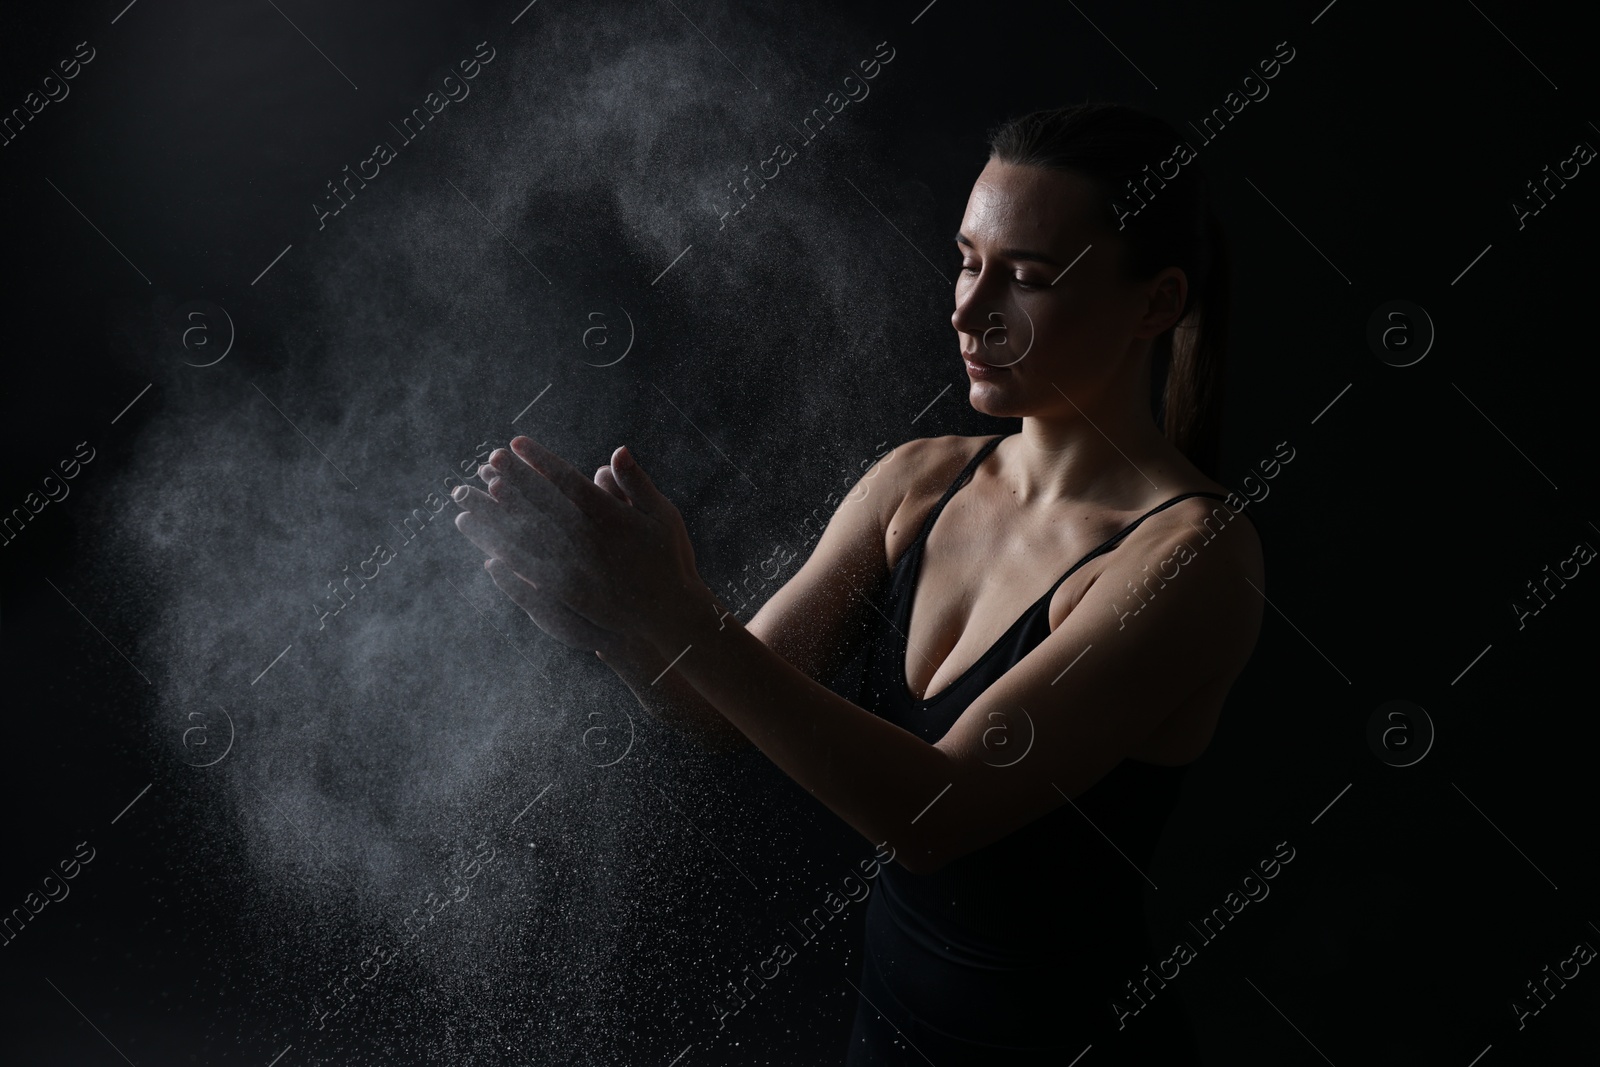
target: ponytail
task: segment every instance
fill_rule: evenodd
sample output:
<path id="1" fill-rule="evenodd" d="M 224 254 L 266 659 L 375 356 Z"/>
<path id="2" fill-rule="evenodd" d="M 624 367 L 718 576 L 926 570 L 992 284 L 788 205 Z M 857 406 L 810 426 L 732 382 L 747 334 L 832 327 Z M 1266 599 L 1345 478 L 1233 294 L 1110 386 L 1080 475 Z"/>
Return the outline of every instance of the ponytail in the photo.
<path id="1" fill-rule="evenodd" d="M 1226 235 L 1214 213 L 1207 211 L 1206 240 L 1209 262 L 1199 293 L 1190 295 L 1190 310 L 1165 337 L 1165 378 L 1158 421 L 1168 440 L 1209 477 L 1215 477 L 1219 459 L 1225 359 L 1230 312 L 1230 263 Z"/>

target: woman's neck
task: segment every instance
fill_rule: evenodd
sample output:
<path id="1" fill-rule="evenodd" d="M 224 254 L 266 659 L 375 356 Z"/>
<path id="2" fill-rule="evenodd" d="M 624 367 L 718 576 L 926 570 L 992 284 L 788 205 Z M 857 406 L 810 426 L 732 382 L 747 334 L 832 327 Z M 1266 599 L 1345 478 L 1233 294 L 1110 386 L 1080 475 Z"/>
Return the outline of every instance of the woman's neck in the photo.
<path id="1" fill-rule="evenodd" d="M 1148 416 L 1074 410 L 1068 416 L 1025 416 L 1015 441 L 1002 447 L 1005 478 L 1018 505 L 1088 502 L 1112 508 L 1132 508 L 1153 495 L 1196 480 L 1196 472 Z"/>

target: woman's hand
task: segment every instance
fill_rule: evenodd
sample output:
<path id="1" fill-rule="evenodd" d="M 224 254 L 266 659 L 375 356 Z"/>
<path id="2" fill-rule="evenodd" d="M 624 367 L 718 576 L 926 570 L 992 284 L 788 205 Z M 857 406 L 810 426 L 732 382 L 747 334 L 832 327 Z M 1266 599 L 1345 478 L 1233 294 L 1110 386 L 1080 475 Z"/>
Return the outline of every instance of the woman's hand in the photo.
<path id="1" fill-rule="evenodd" d="M 684 608 L 688 593 L 705 589 L 695 569 L 692 545 L 678 510 L 658 491 L 624 448 L 617 449 L 611 465 L 599 468 L 592 482 L 529 437 L 520 437 L 493 453 L 479 472 L 488 491 L 461 486 L 452 495 L 463 508 L 456 527 L 491 557 L 485 565 L 495 583 L 545 631 L 568 646 L 599 651 L 604 658 L 635 657 L 653 633 L 669 628 L 675 612 Z"/>

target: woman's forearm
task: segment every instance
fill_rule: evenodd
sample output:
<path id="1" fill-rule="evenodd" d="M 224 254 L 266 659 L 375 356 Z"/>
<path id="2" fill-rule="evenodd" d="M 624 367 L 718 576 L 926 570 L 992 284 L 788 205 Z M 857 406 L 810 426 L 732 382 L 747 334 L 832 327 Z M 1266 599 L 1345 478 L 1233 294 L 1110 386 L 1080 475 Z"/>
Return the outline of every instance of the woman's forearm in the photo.
<path id="1" fill-rule="evenodd" d="M 705 701 L 787 774 L 871 842 L 890 842 L 907 868 L 915 871 L 938 852 L 917 817 L 952 784 L 957 771 L 947 753 L 830 690 L 781 657 L 730 615 L 724 619 L 704 585 L 687 590 L 640 634 Z"/>
<path id="2" fill-rule="evenodd" d="M 664 670 L 668 662 L 658 656 L 646 661 L 609 659 L 601 654 L 600 659 L 615 671 L 632 692 L 645 712 L 676 730 L 691 736 L 709 750 L 718 753 L 730 753 L 748 748 L 749 741 L 704 699 L 695 688 L 673 670 Z"/>
<path id="3" fill-rule="evenodd" d="M 638 641 L 622 649 L 596 653 L 630 689 L 645 712 L 676 730 L 691 736 L 709 750 L 720 755 L 749 749 L 749 740 L 705 699 L 694 686 L 675 669 L 669 669 L 669 660 L 646 641 Z M 714 599 L 722 625 L 733 618 L 731 611 Z"/>

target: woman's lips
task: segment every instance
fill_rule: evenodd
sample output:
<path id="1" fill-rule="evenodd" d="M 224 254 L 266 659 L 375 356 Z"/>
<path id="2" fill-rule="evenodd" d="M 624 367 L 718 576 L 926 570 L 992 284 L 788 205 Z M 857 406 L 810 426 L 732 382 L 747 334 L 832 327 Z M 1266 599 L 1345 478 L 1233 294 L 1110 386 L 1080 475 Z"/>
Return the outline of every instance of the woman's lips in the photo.
<path id="1" fill-rule="evenodd" d="M 969 377 L 978 380 L 987 380 L 1009 373 L 1009 367 L 991 365 L 977 360 L 970 356 L 963 355 L 965 367 Z"/>

